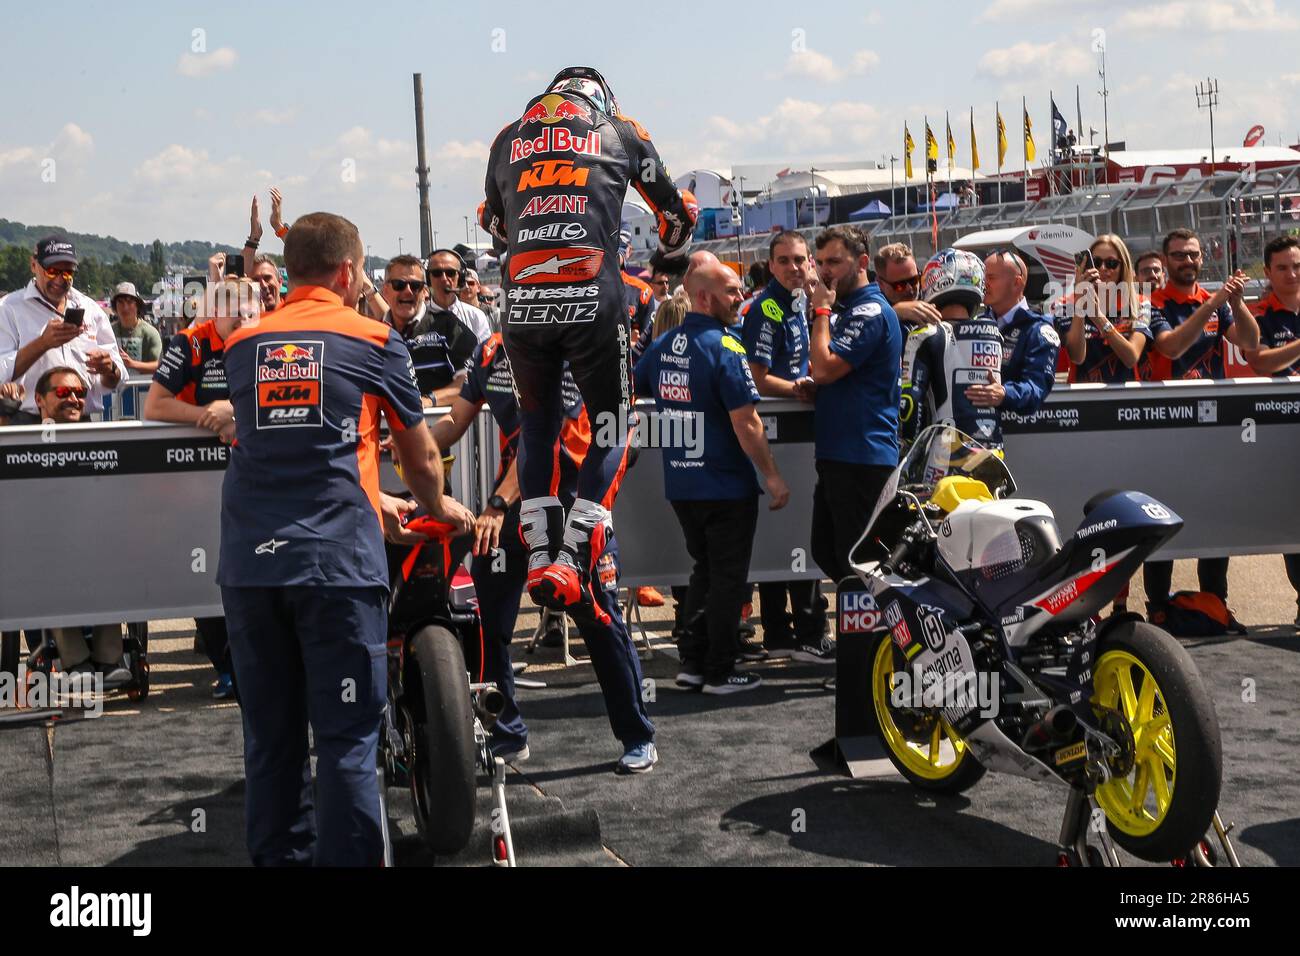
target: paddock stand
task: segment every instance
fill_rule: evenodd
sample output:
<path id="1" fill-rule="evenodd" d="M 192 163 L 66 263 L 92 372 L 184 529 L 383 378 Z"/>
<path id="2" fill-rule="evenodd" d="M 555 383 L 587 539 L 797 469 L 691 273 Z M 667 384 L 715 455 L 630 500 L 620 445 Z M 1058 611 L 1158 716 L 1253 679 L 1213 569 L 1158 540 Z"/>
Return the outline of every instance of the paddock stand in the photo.
<path id="1" fill-rule="evenodd" d="M 880 737 L 872 703 L 871 684 L 872 662 L 869 654 L 874 635 L 880 628 L 881 616 L 873 597 L 859 578 L 849 575 L 838 582 L 835 597 L 836 657 L 834 682 L 835 700 L 835 725 L 833 737 L 813 750 L 810 755 L 816 762 L 836 769 L 855 779 L 898 776 L 897 771 L 887 755 Z"/>

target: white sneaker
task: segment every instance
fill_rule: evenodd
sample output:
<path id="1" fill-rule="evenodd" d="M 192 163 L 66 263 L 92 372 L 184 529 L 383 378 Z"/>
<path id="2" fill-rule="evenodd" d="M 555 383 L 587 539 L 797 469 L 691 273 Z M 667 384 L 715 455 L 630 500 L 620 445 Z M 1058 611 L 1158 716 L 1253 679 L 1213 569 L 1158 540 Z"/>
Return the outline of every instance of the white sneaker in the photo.
<path id="1" fill-rule="evenodd" d="M 763 681 L 757 674 L 735 672 L 719 682 L 706 682 L 703 686 L 703 692 L 707 694 L 724 695 L 737 693 L 757 689 Z"/>

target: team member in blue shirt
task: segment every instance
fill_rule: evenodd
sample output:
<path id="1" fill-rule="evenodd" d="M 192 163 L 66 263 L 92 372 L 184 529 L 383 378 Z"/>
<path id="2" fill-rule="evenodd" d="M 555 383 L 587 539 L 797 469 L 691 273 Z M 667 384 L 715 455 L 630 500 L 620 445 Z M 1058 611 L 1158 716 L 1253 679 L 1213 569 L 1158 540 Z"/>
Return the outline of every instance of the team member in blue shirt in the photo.
<path id="1" fill-rule="evenodd" d="M 768 262 L 773 279 L 744 307 L 740 334 L 759 395 L 812 403 L 816 390 L 808 373 L 809 338 L 806 313 L 806 289 L 813 267 L 805 238 L 795 230 L 777 233 L 770 242 Z M 830 663 L 834 657 L 826 637 L 825 601 L 815 580 L 762 582 L 758 586 L 765 647 L 771 659 L 786 658 L 813 663 Z M 787 592 L 792 614 L 786 611 Z"/>
<path id="2" fill-rule="evenodd" d="M 899 460 L 899 419 L 902 334 L 896 314 L 876 284 L 868 281 L 867 243 L 858 231 L 848 226 L 835 226 L 821 232 L 815 241 L 819 279 L 810 296 L 813 313 L 810 347 L 810 371 L 817 388 L 815 402 L 815 456 L 818 479 L 814 492 L 811 550 L 815 562 L 835 582 L 850 574 L 849 552 L 864 530 L 879 494 Z M 833 309 L 839 315 L 832 330 L 830 321 Z"/>
<path id="3" fill-rule="evenodd" d="M 387 420 L 415 498 L 434 516 L 468 532 L 475 517 L 443 494 L 440 456 L 425 424 L 409 353 L 397 332 L 354 311 L 362 286 L 362 244 L 355 225 L 338 216 L 314 212 L 295 221 L 284 242 L 291 291 L 281 307 L 254 326 L 246 325 L 225 339 L 224 361 L 237 435 L 223 483 L 219 580 L 242 707 L 246 782 L 246 834 L 250 856 L 256 865 L 380 865 L 383 851 L 376 759 L 386 688 L 388 566 L 383 541 L 400 516 L 379 489 L 378 428 L 380 415 Z M 317 757 L 315 797 L 308 746 L 310 723 Z"/>
<path id="4" fill-rule="evenodd" d="M 997 407 L 1004 413 L 1030 415 L 1037 411 L 1046 399 L 1054 383 L 1060 337 L 1050 319 L 1029 307 L 1024 294 L 1029 270 L 1023 260 L 1013 252 L 996 252 L 985 259 L 985 301 L 987 314 L 996 319 L 1004 342 L 1000 382 L 990 380 L 989 384 L 972 386 L 966 389 L 966 398 L 977 407 Z"/>
<path id="5" fill-rule="evenodd" d="M 736 672 L 737 622 L 748 591 L 748 575 L 760 490 L 753 465 L 762 473 L 773 511 L 786 505 L 790 493 L 774 462 L 756 406 L 759 399 L 740 340 L 730 329 L 743 296 L 737 274 L 712 257 L 689 270 L 685 283 L 693 307 L 679 328 L 655 340 L 635 369 L 637 394 L 654 397 L 658 415 L 693 421 L 694 440 L 665 443 L 662 453 L 665 491 L 683 529 L 687 549 L 694 562 L 679 646 L 682 665 L 677 685 L 714 694 L 729 694 L 754 689 L 762 682 L 756 674 Z"/>

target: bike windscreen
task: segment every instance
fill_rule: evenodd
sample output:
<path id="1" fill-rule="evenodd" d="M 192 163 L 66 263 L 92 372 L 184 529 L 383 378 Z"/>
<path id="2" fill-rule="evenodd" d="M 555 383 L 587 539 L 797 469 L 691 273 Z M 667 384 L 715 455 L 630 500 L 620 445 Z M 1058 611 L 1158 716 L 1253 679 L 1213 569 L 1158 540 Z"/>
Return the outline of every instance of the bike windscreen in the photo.
<path id="1" fill-rule="evenodd" d="M 943 425 L 935 425 L 923 430 L 898 467 L 898 490 L 909 491 L 924 503 L 931 498 L 940 481 L 951 476 L 965 477 L 983 482 L 994 497 L 999 499 L 1011 496 L 1016 489 L 1014 480 L 1002 457 L 955 427 Z"/>
<path id="2" fill-rule="evenodd" d="M 865 532 L 850 552 L 850 564 L 861 564 L 884 559 L 904 528 L 916 519 L 902 492 L 913 494 L 923 504 L 929 501 L 942 478 L 955 475 L 982 481 L 996 498 L 1010 497 L 1017 487 L 1002 457 L 953 426 L 933 425 L 921 432 L 882 490 Z"/>

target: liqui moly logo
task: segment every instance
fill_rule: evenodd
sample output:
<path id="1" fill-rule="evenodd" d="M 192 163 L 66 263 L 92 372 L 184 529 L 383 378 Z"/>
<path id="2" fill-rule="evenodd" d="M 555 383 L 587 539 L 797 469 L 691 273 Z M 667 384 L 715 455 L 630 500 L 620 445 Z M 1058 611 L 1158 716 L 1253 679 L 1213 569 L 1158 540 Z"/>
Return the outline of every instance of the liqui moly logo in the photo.
<path id="1" fill-rule="evenodd" d="M 881 614 L 876 605 L 873 595 L 865 591 L 855 591 L 839 594 L 839 633 L 867 633 L 877 630 L 880 626 Z"/>

